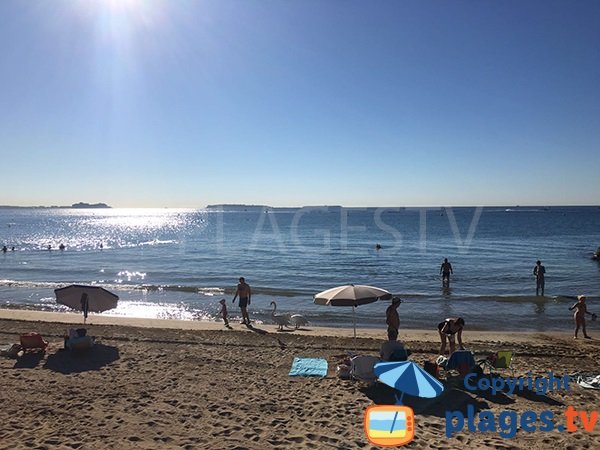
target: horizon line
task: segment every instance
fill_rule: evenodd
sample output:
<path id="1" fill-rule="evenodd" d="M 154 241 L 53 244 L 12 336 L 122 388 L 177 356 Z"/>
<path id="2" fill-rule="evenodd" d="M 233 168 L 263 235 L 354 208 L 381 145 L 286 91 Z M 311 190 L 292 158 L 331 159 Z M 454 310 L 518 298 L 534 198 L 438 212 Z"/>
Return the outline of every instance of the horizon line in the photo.
<path id="1" fill-rule="evenodd" d="M 79 208 L 68 205 L 61 206 L 57 205 L 0 205 L 0 209 L 104 209 L 187 209 L 194 210 L 217 209 L 221 207 L 231 208 L 276 209 L 328 208 L 363 209 L 381 209 L 434 208 L 438 209 L 447 208 L 476 208 L 480 207 L 485 208 L 549 208 L 572 207 L 600 207 L 600 204 L 518 204 L 460 205 L 400 205 L 392 206 L 388 205 L 382 206 L 349 206 L 330 204 L 316 204 L 296 206 L 275 206 L 259 204 L 244 204 L 224 203 L 222 204 L 210 204 L 202 207 L 190 206 L 118 206 L 100 207 L 96 208 L 92 207 Z"/>

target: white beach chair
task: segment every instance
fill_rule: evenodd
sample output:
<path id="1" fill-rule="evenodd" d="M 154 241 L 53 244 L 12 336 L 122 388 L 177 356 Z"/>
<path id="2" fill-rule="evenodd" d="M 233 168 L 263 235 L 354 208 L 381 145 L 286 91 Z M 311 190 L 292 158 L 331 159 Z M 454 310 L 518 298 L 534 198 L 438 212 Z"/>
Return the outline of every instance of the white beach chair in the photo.
<path id="1" fill-rule="evenodd" d="M 367 382 L 374 382 L 377 380 L 377 376 L 374 373 L 374 365 L 381 361 L 378 357 L 370 356 L 356 356 L 351 358 L 350 375 L 352 379 Z"/>

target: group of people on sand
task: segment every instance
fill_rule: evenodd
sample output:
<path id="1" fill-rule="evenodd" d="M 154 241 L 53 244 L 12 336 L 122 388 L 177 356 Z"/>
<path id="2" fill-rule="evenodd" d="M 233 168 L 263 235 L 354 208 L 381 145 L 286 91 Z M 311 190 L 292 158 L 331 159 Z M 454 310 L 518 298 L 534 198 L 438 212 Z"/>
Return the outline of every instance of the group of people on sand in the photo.
<path id="1" fill-rule="evenodd" d="M 402 301 L 399 297 L 394 297 L 391 304 L 386 310 L 386 319 L 388 340 L 382 344 L 380 352 L 381 359 L 385 361 L 396 360 L 396 352 L 404 348 L 403 344 L 397 341 L 400 320 L 399 317 L 398 308 Z M 437 328 L 441 343 L 439 354 L 445 355 L 447 345 L 449 348 L 449 353 L 452 354 L 456 349 L 456 340 L 460 351 L 465 349 L 462 340 L 462 333 L 465 326 L 465 320 L 461 317 L 455 318 L 447 318 L 443 321 L 438 323 Z M 569 308 L 569 310 L 575 310 L 574 316 L 575 326 L 574 340 L 578 338 L 578 333 L 581 328 L 585 339 L 591 339 L 586 330 L 586 315 L 590 315 L 592 320 L 596 320 L 597 316 L 587 310 L 586 298 L 583 294 L 577 297 L 578 301 Z"/>
<path id="2" fill-rule="evenodd" d="M 399 317 L 398 308 L 403 301 L 398 297 L 393 297 L 391 305 L 386 310 L 386 319 L 388 340 L 381 347 L 381 355 L 382 360 L 386 361 L 393 358 L 394 352 L 397 348 L 403 347 L 401 343 L 397 341 L 400 320 Z M 459 350 L 463 350 L 462 333 L 465 325 L 465 321 L 461 316 L 456 318 L 447 318 L 437 325 L 437 329 L 441 343 L 439 354 L 444 355 L 446 350 L 446 346 L 449 345 L 450 354 L 456 350 L 456 339 L 459 345 Z"/>
<path id="3" fill-rule="evenodd" d="M 242 320 L 241 324 L 244 324 L 250 327 L 250 321 L 247 308 L 251 301 L 251 288 L 246 282 L 244 277 L 240 277 L 232 303 L 234 303 L 239 296 L 239 305 L 242 316 Z M 230 328 L 228 317 L 228 313 L 225 298 L 220 300 L 221 307 L 220 314 L 224 321 L 224 325 L 229 328 Z"/>

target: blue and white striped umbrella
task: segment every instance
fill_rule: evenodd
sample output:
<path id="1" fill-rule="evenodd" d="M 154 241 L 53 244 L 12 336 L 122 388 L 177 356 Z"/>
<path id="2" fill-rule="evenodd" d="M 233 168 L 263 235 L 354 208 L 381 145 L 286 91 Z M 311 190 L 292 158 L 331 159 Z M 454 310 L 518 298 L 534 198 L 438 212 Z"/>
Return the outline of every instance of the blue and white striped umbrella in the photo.
<path id="1" fill-rule="evenodd" d="M 401 404 L 404 393 L 414 396 L 425 398 L 433 398 L 438 396 L 444 391 L 444 386 L 438 380 L 412 361 L 403 361 L 401 362 L 387 362 L 377 363 L 374 367 L 374 372 L 381 382 L 397 390 L 402 392 L 400 399 L 397 398 L 398 404 Z"/>

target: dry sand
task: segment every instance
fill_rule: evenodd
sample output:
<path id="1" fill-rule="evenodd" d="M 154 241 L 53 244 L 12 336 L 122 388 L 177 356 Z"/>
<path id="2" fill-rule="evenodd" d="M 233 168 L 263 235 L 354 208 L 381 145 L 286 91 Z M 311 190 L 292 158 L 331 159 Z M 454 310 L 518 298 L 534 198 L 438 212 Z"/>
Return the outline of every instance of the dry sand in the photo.
<path id="1" fill-rule="evenodd" d="M 252 330 L 235 323 L 230 331 L 215 323 L 135 320 L 93 315 L 87 331 L 98 338 L 99 344 L 89 352 L 75 353 L 62 350 L 64 331 L 72 324 L 80 324 L 80 315 L 0 310 L 0 343 L 17 343 L 19 334 L 33 330 L 40 333 L 51 342 L 46 354 L 29 353 L 16 359 L 0 358 L 1 397 L 0 418 L 0 449 L 269 449 L 273 448 L 354 449 L 379 448 L 368 443 L 363 431 L 364 408 L 374 403 L 393 403 L 393 391 L 384 386 L 338 379 L 335 372 L 337 363 L 356 347 L 358 353 L 377 355 L 385 331 L 361 330 L 355 345 L 351 330 L 311 328 L 279 333 L 274 325 L 260 325 Z M 568 405 L 585 411 L 599 410 L 600 391 L 584 390 L 577 385 L 543 396 L 530 393 L 510 394 L 467 391 L 456 377 L 449 380 L 442 396 L 435 399 L 404 398 L 416 413 L 416 439 L 406 448 L 457 449 L 473 448 L 600 449 L 600 420 L 594 432 L 526 432 L 520 428 L 515 437 L 507 440 L 495 432 L 470 432 L 466 429 L 447 439 L 445 410 L 465 410 L 470 403 L 479 411 L 491 411 L 497 415 L 504 410 L 540 412 L 547 409 L 561 415 Z M 501 348 L 515 351 L 514 367 L 516 376 L 547 376 L 549 369 L 558 375 L 580 372 L 600 373 L 597 360 L 600 340 L 573 340 L 570 334 L 464 332 L 465 345 L 479 356 Z M 419 363 L 435 359 L 439 346 L 435 332 L 410 330 L 400 335 L 414 353 L 410 358 Z M 294 356 L 326 358 L 330 366 L 326 379 L 287 376 Z"/>

